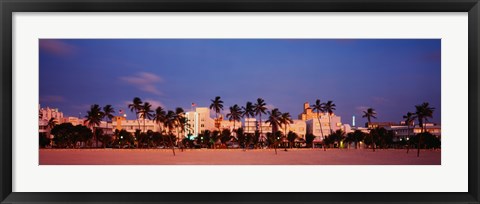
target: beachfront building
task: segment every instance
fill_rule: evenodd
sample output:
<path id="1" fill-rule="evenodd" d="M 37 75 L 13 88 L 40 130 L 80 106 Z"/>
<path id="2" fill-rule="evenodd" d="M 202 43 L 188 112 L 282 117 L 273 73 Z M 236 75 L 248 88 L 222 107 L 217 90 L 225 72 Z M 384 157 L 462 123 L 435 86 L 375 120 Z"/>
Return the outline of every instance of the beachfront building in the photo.
<path id="1" fill-rule="evenodd" d="M 246 118 L 245 117 L 244 122 L 243 128 L 245 133 L 250 133 L 254 134 L 257 129 L 257 123 L 256 118 Z"/>
<path id="2" fill-rule="evenodd" d="M 70 123 L 75 126 L 78 125 L 83 125 L 85 124 L 85 120 L 77 117 L 67 117 L 63 118 L 62 124 L 63 123 Z"/>
<path id="3" fill-rule="evenodd" d="M 158 123 L 157 123 L 153 120 L 147 119 L 144 121 L 141 117 L 137 120 L 127 120 L 126 117 L 122 116 L 116 116 L 113 118 L 111 123 L 109 122 L 107 128 L 107 122 L 103 120 L 99 126 L 99 128 L 103 128 L 104 132 L 112 132 L 112 133 L 116 130 L 121 130 L 123 129 L 131 133 L 135 133 L 136 130 L 139 129 L 143 132 L 147 132 L 150 130 L 156 132 L 160 131 L 160 127 Z"/>
<path id="4" fill-rule="evenodd" d="M 263 120 L 260 127 L 259 125 L 259 121 L 256 120 L 256 118 L 247 118 L 249 119 L 245 119 L 245 124 L 242 128 L 244 129 L 245 133 L 255 133 L 257 130 L 262 132 L 265 137 L 266 132 L 267 133 L 272 133 L 272 128 L 270 124 L 264 121 Z M 264 120 L 266 120 L 265 118 Z M 261 131 L 260 129 L 261 127 Z"/>
<path id="5" fill-rule="evenodd" d="M 185 113 L 185 117 L 187 118 L 187 131 L 185 131 L 185 136 L 191 135 L 191 139 L 196 137 L 201 133 L 206 130 L 214 130 L 215 128 L 215 121 L 210 116 L 210 109 L 206 107 L 197 107 L 196 106 L 195 111 L 190 111 Z"/>
<path id="6" fill-rule="evenodd" d="M 307 133 L 313 134 L 315 137 L 314 142 L 319 142 L 323 141 L 323 138 L 327 136 L 332 132 L 329 131 L 335 132 L 335 131 L 340 129 L 344 130 L 343 123 L 342 125 L 340 116 L 332 115 L 330 119 L 325 115 L 320 117 L 320 119 L 310 119 L 306 121 L 305 120 L 306 124 Z"/>
<path id="7" fill-rule="evenodd" d="M 298 115 L 299 120 L 305 121 L 306 125 L 307 133 L 314 134 L 315 138 L 314 142 L 318 142 L 322 141 L 324 136 L 330 135 L 330 130 L 333 132 L 339 129 L 346 130 L 342 123 L 340 116 L 336 116 L 334 112 L 331 116 L 327 113 L 320 113 L 318 114 L 312 110 L 309 103 L 305 102 L 303 105 L 303 112 Z M 348 129 L 350 132 L 349 124 Z M 320 125 L 321 122 L 321 127 Z M 323 136 L 322 134 L 323 131 Z"/>
<path id="8" fill-rule="evenodd" d="M 39 133 L 47 133 L 48 131 L 48 121 L 39 119 L 39 124 L 38 122 L 39 129 Z"/>
<path id="9" fill-rule="evenodd" d="M 231 131 L 232 132 L 237 129 L 242 127 L 242 122 L 240 121 L 236 121 L 222 120 L 220 123 L 220 129 L 222 130 L 227 129 Z"/>
<path id="10" fill-rule="evenodd" d="M 393 122 L 367 122 L 366 124 L 365 122 L 365 127 L 369 129 L 382 128 L 384 128 L 393 126 L 397 126 L 400 124 Z"/>
<path id="11" fill-rule="evenodd" d="M 394 132 L 394 136 L 393 141 L 396 142 L 403 140 L 409 140 L 408 136 L 412 137 L 413 136 L 422 132 L 422 128 L 418 125 L 414 125 L 409 127 L 402 125 L 396 125 L 392 126 L 384 127 L 386 130 L 390 130 Z M 426 131 L 440 139 L 441 137 L 441 126 L 433 123 L 426 123 L 424 127 Z"/>
<path id="12" fill-rule="evenodd" d="M 290 123 L 287 127 L 287 134 L 291 131 L 297 134 L 300 138 L 305 138 L 306 132 L 306 125 L 305 121 L 299 120 L 293 120 L 293 123 Z M 256 130 L 260 131 L 256 118 L 246 118 L 243 127 L 245 133 L 255 133 Z M 262 132 L 265 136 L 266 133 L 272 133 L 272 127 L 269 123 L 262 121 Z M 285 134 L 285 126 L 283 125 L 280 127 L 278 127 L 278 130 Z"/>
<path id="13" fill-rule="evenodd" d="M 290 123 L 287 127 L 287 134 L 291 131 L 297 134 L 297 136 L 303 139 L 305 139 L 305 136 L 307 132 L 306 122 L 302 120 L 293 120 L 293 123 Z M 285 131 L 284 128 L 285 128 L 283 125 L 281 129 L 280 127 L 280 131 L 284 132 Z"/>
<path id="14" fill-rule="evenodd" d="M 317 117 L 317 113 L 313 111 L 309 104 L 309 102 L 305 102 L 303 105 L 303 112 L 298 115 L 298 119 L 301 120 L 306 121 L 312 119 L 316 119 Z M 327 115 L 323 113 L 319 113 L 320 117 L 321 116 Z"/>
<path id="15" fill-rule="evenodd" d="M 42 108 L 39 103 L 38 109 L 39 107 L 39 118 L 38 123 L 39 133 L 47 133 L 49 128 L 48 127 L 48 123 L 52 118 L 54 123 L 55 124 L 59 124 L 63 123 L 63 112 L 61 112 L 57 109 L 59 108 L 48 108 L 50 107 Z"/>
<path id="16" fill-rule="evenodd" d="M 59 108 L 51 108 L 47 107 L 45 108 L 41 108 L 39 104 L 39 119 L 41 120 L 48 121 L 53 118 L 56 124 L 59 124 L 63 122 L 63 112 L 61 112 L 57 109 Z"/>
<path id="17" fill-rule="evenodd" d="M 357 130 L 358 130 L 364 133 L 369 134 L 370 130 L 368 128 L 364 127 L 361 127 L 357 126 L 355 127 L 351 127 L 351 132 L 353 132 Z"/>
<path id="18" fill-rule="evenodd" d="M 313 134 L 315 137 L 314 142 L 319 143 L 323 141 L 323 138 L 329 135 L 331 130 L 333 132 L 337 130 L 341 129 L 347 133 L 351 131 L 350 125 L 343 125 L 341 121 L 341 117 L 334 114 L 330 115 L 327 113 L 317 113 L 313 111 L 308 102 L 303 103 L 303 111 L 298 117 L 299 120 L 305 121 L 306 125 L 306 134 Z"/>

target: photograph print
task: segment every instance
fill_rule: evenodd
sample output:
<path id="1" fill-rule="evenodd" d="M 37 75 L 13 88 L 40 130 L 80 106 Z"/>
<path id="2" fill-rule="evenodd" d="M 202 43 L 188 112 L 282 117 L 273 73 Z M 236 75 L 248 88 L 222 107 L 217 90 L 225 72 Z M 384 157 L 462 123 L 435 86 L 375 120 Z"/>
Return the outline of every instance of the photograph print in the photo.
<path id="1" fill-rule="evenodd" d="M 441 39 L 39 39 L 39 84 L 38 123 L 39 165 L 441 165 Z"/>

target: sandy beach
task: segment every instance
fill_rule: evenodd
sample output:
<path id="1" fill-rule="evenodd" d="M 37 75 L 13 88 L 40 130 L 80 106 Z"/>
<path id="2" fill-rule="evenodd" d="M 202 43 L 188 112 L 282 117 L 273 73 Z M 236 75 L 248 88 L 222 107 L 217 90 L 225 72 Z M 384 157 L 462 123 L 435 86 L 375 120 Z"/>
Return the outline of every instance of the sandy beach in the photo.
<path id="1" fill-rule="evenodd" d="M 279 148 L 277 156 L 273 149 L 250 150 L 244 151 L 241 149 L 189 149 L 182 151 L 176 148 L 174 157 L 171 149 L 39 149 L 39 164 L 42 165 L 441 165 L 441 150 L 421 150 L 420 157 L 416 157 L 416 149 L 412 150 L 407 154 L 405 149 L 381 149 L 374 152 L 369 149 L 327 149 L 327 152 L 322 149 L 289 149 L 285 151 Z"/>

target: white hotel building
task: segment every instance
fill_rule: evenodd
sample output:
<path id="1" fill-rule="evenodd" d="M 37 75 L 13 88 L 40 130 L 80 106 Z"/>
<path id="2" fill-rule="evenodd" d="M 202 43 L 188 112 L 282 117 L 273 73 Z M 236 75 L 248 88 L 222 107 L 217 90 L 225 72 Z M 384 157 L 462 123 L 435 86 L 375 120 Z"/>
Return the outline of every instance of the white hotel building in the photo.
<path id="1" fill-rule="evenodd" d="M 194 111 L 186 112 L 185 115 L 188 124 L 189 130 L 185 131 L 185 134 L 188 135 L 189 133 L 194 137 L 196 137 L 201 133 L 206 130 L 211 130 L 215 129 L 214 123 L 215 121 L 210 116 L 210 109 L 209 109 L 205 107 L 197 107 Z"/>
<path id="2" fill-rule="evenodd" d="M 409 138 L 408 139 L 409 135 L 411 137 L 422 132 L 422 128 L 418 125 L 415 125 L 408 127 L 405 125 L 398 125 L 396 126 L 391 126 L 385 127 L 386 130 L 390 130 L 394 131 L 394 136 L 393 141 L 397 142 L 403 140 L 408 140 Z M 429 133 L 437 137 L 437 138 L 441 138 L 441 127 L 442 126 L 431 123 L 426 123 L 424 129 Z"/>
<path id="3" fill-rule="evenodd" d="M 301 120 L 305 121 L 306 124 L 307 134 L 313 134 L 315 137 L 314 142 L 319 143 L 323 141 L 324 137 L 330 135 L 330 131 L 334 132 L 340 129 L 347 133 L 352 132 L 350 124 L 343 124 L 341 121 L 341 117 L 334 114 L 330 115 L 326 113 L 319 113 L 317 116 L 317 113 L 313 111 L 308 102 L 305 102 L 303 108 L 303 112 L 297 117 Z"/>
<path id="4" fill-rule="evenodd" d="M 211 131 L 229 129 L 234 135 L 233 130 L 242 127 L 242 121 L 235 121 L 224 120 L 223 116 L 219 114 L 219 118 L 220 119 L 216 120 L 210 117 L 210 109 L 206 107 L 195 107 L 195 111 L 185 112 L 185 116 L 187 119 L 187 123 L 186 127 L 185 136 L 191 135 L 194 139 L 196 137 L 204 131 L 207 130 Z"/>
<path id="5" fill-rule="evenodd" d="M 300 137 L 304 139 L 305 139 L 306 131 L 307 129 L 305 121 L 299 120 L 293 120 L 293 123 L 290 123 L 286 128 L 287 135 L 289 131 L 291 131 L 295 133 Z M 245 133 L 254 133 L 257 129 L 257 124 L 260 122 L 255 119 L 257 118 L 246 118 L 245 120 L 245 124 L 243 127 Z M 262 126 L 261 124 L 262 132 L 263 134 L 270 133 L 272 133 L 272 127 L 269 123 L 265 122 L 262 119 Z M 285 134 L 285 126 L 283 125 L 280 127 L 278 127 L 278 130 Z"/>

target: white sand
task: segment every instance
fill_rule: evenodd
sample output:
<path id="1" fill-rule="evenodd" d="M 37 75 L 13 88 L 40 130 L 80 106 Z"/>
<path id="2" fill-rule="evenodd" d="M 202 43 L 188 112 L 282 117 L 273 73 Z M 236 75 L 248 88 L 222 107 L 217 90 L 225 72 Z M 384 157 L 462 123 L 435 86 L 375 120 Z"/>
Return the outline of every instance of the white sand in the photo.
<path id="1" fill-rule="evenodd" d="M 416 156 L 416 149 L 412 149 L 407 155 L 406 150 L 382 149 L 372 153 L 372 150 L 360 149 L 357 150 L 353 149 L 327 149 L 327 152 L 322 149 L 290 149 L 286 152 L 279 148 L 276 156 L 273 149 L 263 150 L 250 150 L 244 151 L 240 149 L 196 149 L 180 151 L 176 149 L 176 156 L 173 156 L 172 149 L 40 149 L 40 154 L 39 161 L 40 165 L 179 165 L 189 165 L 193 164 L 206 165 L 441 165 L 441 150 L 421 150 L 420 157 Z"/>

